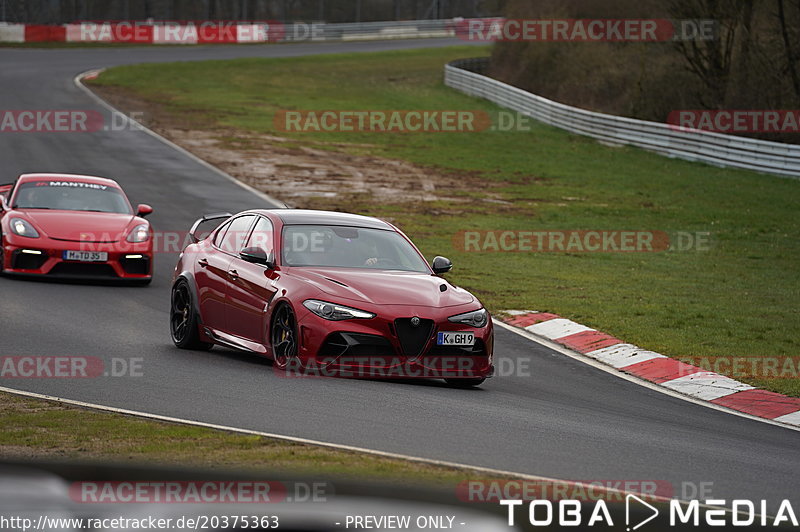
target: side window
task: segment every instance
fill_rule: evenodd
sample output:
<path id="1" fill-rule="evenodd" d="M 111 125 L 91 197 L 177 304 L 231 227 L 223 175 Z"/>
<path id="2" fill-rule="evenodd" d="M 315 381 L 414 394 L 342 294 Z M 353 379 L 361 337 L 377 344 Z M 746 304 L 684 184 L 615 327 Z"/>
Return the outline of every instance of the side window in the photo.
<path id="1" fill-rule="evenodd" d="M 273 227 L 270 220 L 262 217 L 259 217 L 252 233 L 246 247 L 257 247 L 269 253 L 273 251 Z"/>
<path id="2" fill-rule="evenodd" d="M 249 233 L 249 230 L 254 220 L 253 214 L 236 218 L 230 223 L 228 228 L 219 245 L 221 250 L 231 253 L 238 253 L 243 247 Z"/>
<path id="3" fill-rule="evenodd" d="M 221 247 L 222 240 L 230 225 L 230 222 L 223 224 L 223 226 L 216 232 L 213 243 L 215 247 Z"/>

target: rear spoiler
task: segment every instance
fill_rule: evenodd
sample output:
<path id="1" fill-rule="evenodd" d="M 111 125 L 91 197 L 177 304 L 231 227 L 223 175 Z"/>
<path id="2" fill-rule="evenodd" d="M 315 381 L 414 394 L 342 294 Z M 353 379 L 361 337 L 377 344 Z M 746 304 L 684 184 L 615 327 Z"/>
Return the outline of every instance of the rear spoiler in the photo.
<path id="1" fill-rule="evenodd" d="M 189 235 L 193 242 L 196 243 L 200 240 L 195 234 L 200 225 L 206 222 L 219 219 L 225 219 L 229 218 L 234 215 L 226 212 L 222 212 L 218 213 L 207 214 L 200 218 L 196 220 L 189 231 Z"/>

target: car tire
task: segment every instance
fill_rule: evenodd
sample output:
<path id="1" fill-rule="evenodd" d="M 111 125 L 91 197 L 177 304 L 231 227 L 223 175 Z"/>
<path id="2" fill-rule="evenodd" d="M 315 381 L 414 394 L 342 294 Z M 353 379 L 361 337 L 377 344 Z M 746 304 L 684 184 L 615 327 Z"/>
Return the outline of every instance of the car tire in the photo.
<path id="1" fill-rule="evenodd" d="M 186 279 L 180 279 L 173 285 L 171 297 L 170 320 L 170 334 L 174 344 L 180 348 L 194 350 L 208 350 L 212 348 L 213 344 L 201 340 L 198 326 L 199 322 L 193 298 L 193 293 Z"/>
<path id="2" fill-rule="evenodd" d="M 297 322 L 292 308 L 287 303 L 280 303 L 273 313 L 270 329 L 270 346 L 272 350 L 273 360 L 274 367 L 281 370 L 286 370 L 291 360 L 296 359 L 298 352 L 298 345 Z"/>
<path id="3" fill-rule="evenodd" d="M 486 378 L 453 378 L 451 379 L 445 379 L 446 383 L 452 387 L 459 388 L 470 388 L 479 386 L 485 382 Z"/>

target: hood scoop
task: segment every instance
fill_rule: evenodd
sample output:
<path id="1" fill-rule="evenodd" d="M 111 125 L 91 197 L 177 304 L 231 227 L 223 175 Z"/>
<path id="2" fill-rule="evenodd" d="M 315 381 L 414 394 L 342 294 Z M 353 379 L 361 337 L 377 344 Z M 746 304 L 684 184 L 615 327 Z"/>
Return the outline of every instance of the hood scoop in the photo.
<path id="1" fill-rule="evenodd" d="M 342 282 L 328 277 L 324 277 L 325 279 L 329 281 L 337 284 L 343 287 L 348 288 L 349 288 L 349 286 Z"/>

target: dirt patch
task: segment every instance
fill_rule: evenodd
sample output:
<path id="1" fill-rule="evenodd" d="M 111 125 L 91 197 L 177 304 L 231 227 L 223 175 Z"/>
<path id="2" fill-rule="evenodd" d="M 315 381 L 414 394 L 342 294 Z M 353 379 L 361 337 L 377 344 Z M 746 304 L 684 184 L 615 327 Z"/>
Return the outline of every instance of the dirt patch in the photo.
<path id="1" fill-rule="evenodd" d="M 443 195 L 440 189 L 452 190 L 458 185 L 454 179 L 441 176 L 431 177 L 428 173 L 408 163 L 400 161 L 351 155 L 309 147 L 282 147 L 287 140 L 264 135 L 238 133 L 237 140 L 243 141 L 237 146 L 214 132 L 173 129 L 164 130 L 165 136 L 205 160 L 246 183 L 295 207 L 309 207 L 318 198 L 349 198 L 356 195 L 381 203 L 448 201 L 460 201 Z"/>
<path id="2" fill-rule="evenodd" d="M 126 88 L 93 85 L 91 89 L 115 107 L 129 114 L 133 109 L 146 126 L 243 182 L 293 207 L 304 208 L 329 207 L 334 204 L 344 208 L 357 199 L 360 204 L 429 204 L 443 202 L 456 204 L 477 203 L 505 203 L 500 194 L 487 193 L 487 187 L 497 187 L 502 184 L 470 175 L 449 175 L 403 161 L 377 157 L 355 155 L 333 150 L 346 147 L 331 143 L 306 142 L 304 146 L 297 146 L 297 141 L 272 135 L 250 133 L 210 126 L 206 117 L 202 122 L 191 112 L 179 115 L 169 112 L 163 105 L 139 98 Z"/>
<path id="3" fill-rule="evenodd" d="M 46 458 L 62 458 L 67 455 L 67 451 L 60 449 L 44 449 L 27 446 L 15 445 L 0 445 L 0 455 L 5 459 L 17 459 L 32 460 Z"/>

